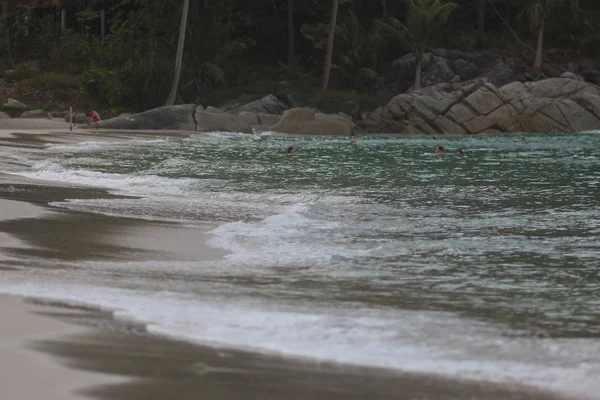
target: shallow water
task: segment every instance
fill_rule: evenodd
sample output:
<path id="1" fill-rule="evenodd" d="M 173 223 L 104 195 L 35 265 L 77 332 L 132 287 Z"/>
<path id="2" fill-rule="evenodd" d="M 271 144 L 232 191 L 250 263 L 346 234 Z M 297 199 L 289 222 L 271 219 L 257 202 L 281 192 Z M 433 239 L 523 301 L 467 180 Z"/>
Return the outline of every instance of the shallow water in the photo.
<path id="1" fill-rule="evenodd" d="M 21 273 L 0 279 L 1 291 L 54 297 L 117 309 L 121 316 L 150 323 L 150 330 L 193 341 L 342 362 L 500 382 L 528 384 L 583 398 L 598 398 L 600 383 L 600 134 L 529 135 L 523 144 L 517 135 L 442 136 L 437 140 L 424 136 L 365 136 L 353 147 L 347 138 L 270 135 L 215 134 L 182 140 L 169 139 L 114 142 L 93 141 L 74 145 L 50 145 L 46 152 L 23 151 L 9 155 L 20 166 L 4 171 L 24 176 L 108 188 L 115 193 L 136 195 L 141 198 L 74 200 L 53 204 L 58 207 L 110 215 L 173 221 L 190 226 L 214 223 L 219 226 L 210 233 L 209 245 L 230 251 L 224 261 L 136 262 L 81 261 L 44 275 Z M 449 154 L 441 158 L 432 154 L 438 143 L 445 146 Z M 284 153 L 290 144 L 298 150 L 291 157 Z M 457 148 L 464 149 L 466 156 L 453 155 Z"/>

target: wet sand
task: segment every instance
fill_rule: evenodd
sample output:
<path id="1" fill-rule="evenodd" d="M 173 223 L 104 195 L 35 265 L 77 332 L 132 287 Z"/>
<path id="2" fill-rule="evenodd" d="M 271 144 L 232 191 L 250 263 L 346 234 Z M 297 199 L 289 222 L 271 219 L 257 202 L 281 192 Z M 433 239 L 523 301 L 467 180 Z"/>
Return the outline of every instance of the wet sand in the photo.
<path id="1" fill-rule="evenodd" d="M 24 303 L 18 298 L 3 295 L 0 299 L 0 371 L 0 385 L 10 387 L 8 399 L 74 399 L 82 395 L 108 400 L 241 399 L 413 399 L 425 400 L 494 399 L 555 399 L 559 397 L 522 387 L 508 387 L 377 369 L 363 368 L 198 346 L 147 334 L 144 327 L 114 319 L 111 312 L 82 308 L 76 308 L 54 303 L 44 305 Z M 73 261 L 98 260 L 155 260 L 208 259 L 222 257 L 223 253 L 205 246 L 182 246 L 183 239 L 201 244 L 205 231 L 169 224 L 66 211 L 47 207 L 48 202 L 71 198 L 111 196 L 102 190 L 83 188 L 53 186 L 51 182 L 43 183 L 0 176 L 0 232 L 3 236 L 0 251 L 17 261 L 0 262 L 0 274 L 9 274 L 24 262 L 42 258 Z M 106 382 L 107 377 L 121 376 L 120 382 Z M 35 144 L 34 134 L 20 143 Z M 19 145 L 18 136 L 10 145 Z M 60 133 L 55 139 L 65 140 Z"/>
<path id="2" fill-rule="evenodd" d="M 58 400 L 74 400 L 84 398 L 78 391 L 91 386 L 112 383 L 123 382 L 126 378 L 69 368 L 46 353 L 34 350 L 30 346 L 37 340 L 52 340 L 59 337 L 85 333 L 87 329 L 40 314 L 55 308 L 28 303 L 17 297 L 0 295 L 0 376 L 1 398 L 7 400 L 35 399 Z"/>

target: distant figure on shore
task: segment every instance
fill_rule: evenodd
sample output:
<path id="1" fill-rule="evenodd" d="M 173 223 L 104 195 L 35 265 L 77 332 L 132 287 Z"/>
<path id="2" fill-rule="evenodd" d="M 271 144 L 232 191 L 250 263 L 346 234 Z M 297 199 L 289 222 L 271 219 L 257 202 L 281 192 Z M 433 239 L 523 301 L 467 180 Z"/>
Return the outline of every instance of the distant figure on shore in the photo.
<path id="1" fill-rule="evenodd" d="M 287 152 L 288 155 L 290 155 L 294 153 L 295 152 L 295 148 L 293 146 L 289 146 L 291 147 L 288 147 Z"/>
<path id="2" fill-rule="evenodd" d="M 465 155 L 464 151 L 462 149 L 458 149 L 456 152 L 456 155 L 461 156 Z"/>
<path id="3" fill-rule="evenodd" d="M 525 136 L 520 136 L 520 140 L 521 142 L 525 142 L 526 140 Z"/>
<path id="4" fill-rule="evenodd" d="M 444 148 L 442 145 L 440 145 L 436 148 L 435 153 L 435 154 L 441 156 L 445 155 Z"/>
<path id="5" fill-rule="evenodd" d="M 90 127 L 95 125 L 97 129 L 98 127 L 98 123 L 99 123 L 101 119 L 99 113 L 96 111 L 91 109 L 91 110 L 88 111 L 89 121 L 89 125 Z"/>
<path id="6" fill-rule="evenodd" d="M 357 141 L 356 140 L 355 136 L 351 136 L 350 143 L 353 145 L 355 145 Z"/>

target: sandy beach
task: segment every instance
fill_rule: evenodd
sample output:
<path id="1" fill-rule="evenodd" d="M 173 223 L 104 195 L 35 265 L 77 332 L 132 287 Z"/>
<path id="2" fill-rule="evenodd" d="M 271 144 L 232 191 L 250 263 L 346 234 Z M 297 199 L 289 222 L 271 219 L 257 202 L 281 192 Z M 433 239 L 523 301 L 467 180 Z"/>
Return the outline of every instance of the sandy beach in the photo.
<path id="1" fill-rule="evenodd" d="M 0 299 L 0 382 L 5 400 L 35 399 L 62 400 L 89 398 L 121 400 L 222 399 L 421 399 L 442 400 L 477 399 L 556 399 L 560 397 L 519 386 L 510 387 L 377 369 L 362 368 L 192 345 L 148 334 L 144 326 L 115 319 L 110 311 L 71 307 L 54 302 L 33 301 L 3 294 Z M 181 225 L 64 211 L 46 206 L 50 202 L 70 198 L 92 198 L 112 196 L 103 190 L 74 187 L 56 187 L 52 183 L 0 176 L 0 253 L 10 256 L 10 261 L 0 262 L 0 274 L 9 274 L 20 268 L 22 261 L 33 255 L 67 261 L 102 260 L 158 260 L 217 259 L 225 253 L 203 245 L 209 226 L 204 232 Z M 0 126 L 3 145 L 31 145 L 45 132 L 58 132 L 51 139 L 59 142 L 68 140 L 67 133 L 75 141 L 90 135 L 84 132 L 68 133 L 68 124 L 55 121 L 6 120 Z M 198 245 L 187 246 L 190 240 Z"/>
<path id="2" fill-rule="evenodd" d="M 125 378 L 73 369 L 66 366 L 55 358 L 31 348 L 32 344 L 39 340 L 49 340 L 87 332 L 87 328 L 63 322 L 42 314 L 54 310 L 54 308 L 30 303 L 19 297 L 0 295 L 0 371 L 0 385 L 2 389 L 2 398 L 7 400 L 28 399 L 71 400 L 86 398 L 76 392 L 91 386 L 123 382 Z"/>

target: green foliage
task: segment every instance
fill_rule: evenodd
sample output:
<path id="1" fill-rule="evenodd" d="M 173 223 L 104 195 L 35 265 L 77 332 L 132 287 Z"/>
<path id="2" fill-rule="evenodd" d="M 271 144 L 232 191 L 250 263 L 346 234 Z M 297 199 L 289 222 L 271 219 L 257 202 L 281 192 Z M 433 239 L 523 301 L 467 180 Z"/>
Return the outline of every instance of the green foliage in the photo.
<path id="1" fill-rule="evenodd" d="M 347 20 L 337 27 L 336 31 L 341 55 L 339 57 L 339 73 L 343 76 L 346 83 L 355 89 L 363 89 L 371 87 L 378 75 L 375 69 L 379 62 L 379 56 L 385 44 L 376 34 L 363 29 L 356 15 L 350 10 Z"/>
<path id="2" fill-rule="evenodd" d="M 424 53 L 426 49 L 434 43 L 438 37 L 442 27 L 446 22 L 453 11 L 459 8 L 458 3 L 448 2 L 441 0 L 408 0 L 408 9 L 405 23 L 393 18 L 389 21 L 377 21 L 377 25 L 381 31 L 399 41 L 406 49 L 411 49 L 419 58 Z"/>
<path id="3" fill-rule="evenodd" d="M 81 83 L 77 76 L 69 74 L 65 74 L 49 72 L 44 73 L 38 73 L 32 76 L 33 77 L 25 82 L 34 88 L 42 90 L 53 90 L 57 89 L 68 90 L 77 90 L 81 89 Z"/>
<path id="4" fill-rule="evenodd" d="M 8 2 L 0 4 L 0 62 L 2 69 L 15 71 L 7 77 L 8 85 L 30 85 L 38 90 L 69 91 L 70 96 L 92 96 L 100 109 L 142 110 L 161 105 L 172 83 L 182 0 L 52 0 L 58 7 L 47 7 L 48 1 L 41 0 L 24 5 Z M 215 99 L 224 100 L 243 93 L 268 93 L 277 79 L 288 79 L 300 93 L 314 93 L 321 73 L 332 1 L 314 0 L 294 0 L 296 63 L 289 67 L 278 60 L 287 60 L 287 2 L 268 0 L 191 0 L 178 102 L 186 102 Z M 361 101 L 360 94 L 373 89 L 373 82 L 389 62 L 409 51 L 421 54 L 429 47 L 440 44 L 446 47 L 469 50 L 475 45 L 478 10 L 476 0 L 402 0 L 346 0 L 341 2 L 333 54 L 332 85 L 348 100 L 327 99 L 337 103 Z M 541 21 L 545 21 L 547 47 L 552 48 L 552 62 L 564 64 L 579 57 L 590 59 L 591 68 L 599 68 L 596 52 L 600 42 L 600 3 L 596 0 L 489 0 L 485 17 L 490 49 L 503 55 L 520 57 L 522 47 L 533 47 Z M 103 8 L 107 13 L 107 35 L 102 46 L 100 38 L 100 12 Z M 67 32 L 60 32 L 60 7 L 67 9 Z M 31 62 L 42 66 L 42 74 L 18 66 Z M 523 42 L 516 43 L 508 25 Z"/>
<path id="5" fill-rule="evenodd" d="M 15 81 L 20 81 L 33 78 L 34 77 L 36 73 L 29 68 L 25 68 L 21 67 L 14 70 L 9 70 L 5 71 L 5 75 L 6 77 Z"/>

